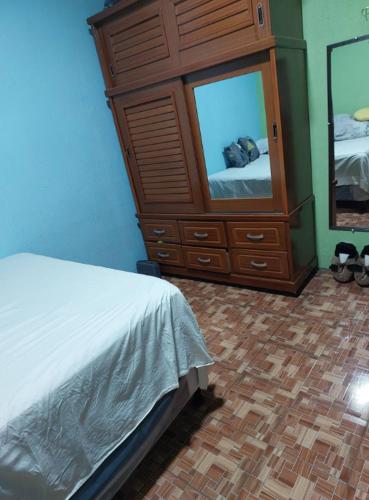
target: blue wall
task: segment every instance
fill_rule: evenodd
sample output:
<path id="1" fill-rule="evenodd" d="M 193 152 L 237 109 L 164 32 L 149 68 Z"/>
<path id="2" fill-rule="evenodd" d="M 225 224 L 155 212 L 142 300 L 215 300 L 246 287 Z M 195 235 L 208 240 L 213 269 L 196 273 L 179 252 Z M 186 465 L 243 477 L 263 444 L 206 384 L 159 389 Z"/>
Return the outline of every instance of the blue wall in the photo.
<path id="1" fill-rule="evenodd" d="M 238 138 L 248 135 L 256 140 L 262 137 L 265 120 L 260 119 L 265 111 L 260 105 L 260 91 L 261 73 L 252 73 L 208 84 L 195 88 L 195 96 L 205 158 L 208 174 L 213 174 L 225 169 L 225 164 L 222 152 L 224 148 L 233 142 L 237 142 Z"/>
<path id="2" fill-rule="evenodd" d="M 111 115 L 105 103 L 103 82 L 93 41 L 85 19 L 103 8 L 103 0 L 15 0 L 1 2 L 0 11 L 1 24 L 0 37 L 0 163 L 0 257 L 17 252 L 28 251 L 73 260 L 129 270 L 133 270 L 137 259 L 145 257 L 144 245 L 134 217 L 135 209 Z"/>

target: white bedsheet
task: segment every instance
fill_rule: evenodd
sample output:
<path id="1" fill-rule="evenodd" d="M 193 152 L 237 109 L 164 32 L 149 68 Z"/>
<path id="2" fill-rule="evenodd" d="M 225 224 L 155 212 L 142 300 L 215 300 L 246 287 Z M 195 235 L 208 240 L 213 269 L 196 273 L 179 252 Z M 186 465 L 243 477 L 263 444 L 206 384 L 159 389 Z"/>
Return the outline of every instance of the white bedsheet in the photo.
<path id="1" fill-rule="evenodd" d="M 211 197 L 213 199 L 252 198 L 272 197 L 271 173 L 270 166 L 270 158 L 268 154 L 264 154 L 254 161 L 242 168 L 230 168 L 209 176 L 208 180 Z"/>
<path id="2" fill-rule="evenodd" d="M 178 386 L 178 379 L 191 369 L 212 363 L 190 307 L 178 289 L 165 281 L 154 278 L 27 254 L 20 254 L 0 260 L 0 499 L 51 500 L 68 498 L 92 473 L 97 467 L 139 424 L 163 395 Z"/>
<path id="3" fill-rule="evenodd" d="M 337 182 L 337 186 L 357 186 L 367 193 L 369 193 L 369 137 L 364 137 L 360 138 L 335 142 L 335 173 Z"/>

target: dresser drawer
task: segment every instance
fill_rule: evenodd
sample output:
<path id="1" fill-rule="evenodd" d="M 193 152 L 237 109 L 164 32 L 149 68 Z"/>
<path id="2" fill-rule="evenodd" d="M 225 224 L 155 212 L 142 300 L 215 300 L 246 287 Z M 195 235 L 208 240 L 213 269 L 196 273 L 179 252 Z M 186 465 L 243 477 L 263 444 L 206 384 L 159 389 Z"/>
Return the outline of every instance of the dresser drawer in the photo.
<path id="1" fill-rule="evenodd" d="M 179 243 L 180 239 L 178 226 L 176 221 L 170 220 L 144 220 L 140 222 L 141 229 L 145 240 L 150 241 L 157 241 L 174 242 Z"/>
<path id="2" fill-rule="evenodd" d="M 220 222 L 185 222 L 179 222 L 180 232 L 182 243 L 189 245 L 211 246 L 222 247 L 226 247 L 227 245 L 224 223 Z"/>
<path id="3" fill-rule="evenodd" d="M 182 251 L 181 247 L 178 245 L 170 245 L 150 243 L 146 243 L 147 250 L 148 254 L 150 260 L 153 260 L 158 262 L 164 264 L 183 267 L 184 265 Z"/>
<path id="4" fill-rule="evenodd" d="M 282 222 L 271 223 L 253 222 L 237 223 L 239 222 L 227 222 L 227 227 L 230 244 L 233 248 L 244 248 L 268 250 L 286 250 L 286 224 Z"/>
<path id="5" fill-rule="evenodd" d="M 267 277 L 281 279 L 285 279 L 289 278 L 289 271 L 287 253 L 283 252 L 269 252 L 267 253 L 241 250 L 233 250 L 231 256 L 233 272 L 243 274 L 260 277 Z"/>
<path id="6" fill-rule="evenodd" d="M 187 268 L 220 273 L 229 273 L 230 271 L 229 257 L 227 252 L 222 249 L 201 248 L 195 247 L 183 247 L 184 259 Z"/>

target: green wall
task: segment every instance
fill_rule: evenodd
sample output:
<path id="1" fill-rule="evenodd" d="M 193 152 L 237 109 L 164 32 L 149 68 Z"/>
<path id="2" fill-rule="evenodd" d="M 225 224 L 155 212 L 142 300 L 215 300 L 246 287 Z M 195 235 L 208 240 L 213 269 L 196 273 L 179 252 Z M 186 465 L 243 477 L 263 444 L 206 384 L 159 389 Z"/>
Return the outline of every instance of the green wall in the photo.
<path id="1" fill-rule="evenodd" d="M 368 6 L 368 0 L 302 0 L 303 8 L 304 34 L 307 44 L 309 98 L 314 191 L 316 199 L 317 248 L 320 267 L 328 267 L 336 242 L 343 241 L 353 242 L 360 251 L 364 245 L 369 243 L 369 232 L 330 231 L 329 228 L 328 162 L 327 94 L 326 51 L 326 45 L 369 33 L 369 24 L 361 14 L 361 8 Z"/>
<path id="2" fill-rule="evenodd" d="M 332 52 L 332 91 L 334 107 L 334 114 L 338 114 L 345 113 L 352 114 L 359 109 L 365 107 L 369 107 L 369 41 L 366 40 L 348 45 L 335 48 Z"/>

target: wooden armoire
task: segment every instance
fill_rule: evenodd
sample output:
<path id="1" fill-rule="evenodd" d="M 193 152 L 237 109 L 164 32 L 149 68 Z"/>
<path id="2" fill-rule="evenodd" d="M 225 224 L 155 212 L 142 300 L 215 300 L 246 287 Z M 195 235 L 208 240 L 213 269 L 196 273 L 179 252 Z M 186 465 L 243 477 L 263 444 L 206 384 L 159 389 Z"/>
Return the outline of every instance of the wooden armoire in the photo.
<path id="1" fill-rule="evenodd" d="M 298 291 L 316 266 L 306 73 L 306 45 L 303 39 L 301 0 L 123 0 L 87 20 L 92 28 L 106 86 L 106 94 L 115 122 L 137 208 L 137 214 L 150 260 L 160 261 L 162 273 L 294 293 Z M 265 132 L 269 143 L 270 195 L 212 196 L 195 93 L 199 86 L 255 73 L 261 74 L 265 113 Z M 248 165 L 238 171 L 249 175 Z"/>

